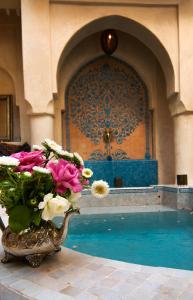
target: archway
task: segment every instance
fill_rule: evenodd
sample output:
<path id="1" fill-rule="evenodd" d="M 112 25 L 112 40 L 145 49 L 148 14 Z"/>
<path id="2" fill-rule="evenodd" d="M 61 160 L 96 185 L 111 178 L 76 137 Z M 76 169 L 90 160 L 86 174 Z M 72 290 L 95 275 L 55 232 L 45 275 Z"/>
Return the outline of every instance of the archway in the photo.
<path id="1" fill-rule="evenodd" d="M 101 32 L 105 29 L 112 28 L 128 34 L 136 38 L 143 43 L 146 47 L 150 49 L 157 59 L 161 67 L 165 77 L 166 83 L 166 90 L 168 98 L 172 96 L 175 92 L 178 92 L 178 85 L 177 78 L 174 72 L 174 68 L 170 57 L 164 46 L 160 41 L 157 36 L 144 26 L 136 21 L 122 16 L 116 15 L 110 15 L 102 18 L 98 18 L 87 24 L 83 27 L 78 30 L 70 39 L 63 49 L 60 55 L 58 62 L 56 74 L 56 80 L 58 83 L 58 77 L 62 66 L 64 61 L 72 50 L 75 47 L 83 40 L 97 32 Z"/>
<path id="2" fill-rule="evenodd" d="M 119 38 L 119 46 L 112 58 L 124 61 L 127 65 L 131 65 L 136 71 L 148 90 L 148 100 L 149 109 L 153 114 L 153 118 L 149 120 L 152 126 L 149 126 L 150 150 L 150 157 L 155 158 L 158 162 L 158 173 L 159 183 L 174 183 L 174 162 L 172 157 L 174 149 L 173 142 L 173 123 L 169 111 L 166 79 L 159 62 L 152 52 L 138 39 L 122 31 L 117 31 Z M 55 122 L 55 134 L 59 141 L 64 141 L 63 136 L 60 129 L 61 127 L 66 133 L 66 128 L 65 115 L 67 111 L 64 100 L 64 92 L 66 96 L 68 84 L 74 76 L 91 61 L 96 60 L 103 55 L 104 55 L 100 47 L 100 32 L 98 32 L 89 36 L 77 44 L 63 60 L 58 76 L 59 90 L 55 106 L 56 115 Z M 142 155 L 134 158 L 140 159 L 144 159 L 145 150 Z M 128 153 L 128 157 L 132 159 L 135 157 Z M 79 151 L 79 145 L 73 149 Z M 81 143 L 81 137 L 77 140 Z M 101 152 L 95 154 L 101 156 Z M 167 154 L 171 152 L 171 156 Z M 114 28 L 112 23 L 111 28 Z M 102 152 L 105 152 L 103 148 Z"/>

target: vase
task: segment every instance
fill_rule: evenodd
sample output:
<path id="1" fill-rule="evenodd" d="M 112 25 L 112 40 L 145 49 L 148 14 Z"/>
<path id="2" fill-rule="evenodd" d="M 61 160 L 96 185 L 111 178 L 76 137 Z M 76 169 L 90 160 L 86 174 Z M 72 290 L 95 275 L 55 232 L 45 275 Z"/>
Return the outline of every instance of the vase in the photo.
<path id="1" fill-rule="evenodd" d="M 5 228 L 5 227 L 0 217 L 0 227 L 3 233 L 2 236 L 2 245 L 4 249 L 5 257 L 0 261 L 3 263 L 7 263 L 16 257 L 21 257 L 25 258 L 28 262 L 30 266 L 34 267 L 39 267 L 44 258 L 49 255 L 59 252 L 62 248 L 60 246 L 66 238 L 68 230 L 68 226 L 70 217 L 75 214 L 79 213 L 78 209 L 74 210 L 66 213 L 61 228 L 57 228 L 52 221 L 45 222 L 45 223 L 38 227 L 31 227 L 27 230 L 20 233 L 16 233 L 11 230 L 9 226 Z"/>

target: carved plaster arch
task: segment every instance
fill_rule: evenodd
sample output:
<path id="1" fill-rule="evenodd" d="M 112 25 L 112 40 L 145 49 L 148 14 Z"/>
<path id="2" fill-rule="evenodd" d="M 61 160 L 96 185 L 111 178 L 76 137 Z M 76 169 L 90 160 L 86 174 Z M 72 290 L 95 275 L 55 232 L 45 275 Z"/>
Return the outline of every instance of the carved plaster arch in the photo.
<path id="1" fill-rule="evenodd" d="M 64 47 L 60 55 L 58 62 L 57 68 L 56 81 L 58 80 L 59 73 L 63 62 L 74 47 L 79 44 L 82 40 L 91 35 L 97 32 L 99 32 L 105 29 L 110 28 L 116 29 L 134 36 L 144 44 L 148 48 L 149 48 L 154 55 L 157 59 L 163 71 L 165 78 L 166 82 L 167 94 L 167 98 L 170 98 L 177 90 L 177 85 L 175 76 L 174 72 L 174 68 L 170 57 L 164 46 L 155 34 L 153 33 L 143 25 L 131 19 L 122 16 L 116 15 L 112 15 L 106 17 L 98 18 L 90 22 L 81 28 L 72 36 Z"/>

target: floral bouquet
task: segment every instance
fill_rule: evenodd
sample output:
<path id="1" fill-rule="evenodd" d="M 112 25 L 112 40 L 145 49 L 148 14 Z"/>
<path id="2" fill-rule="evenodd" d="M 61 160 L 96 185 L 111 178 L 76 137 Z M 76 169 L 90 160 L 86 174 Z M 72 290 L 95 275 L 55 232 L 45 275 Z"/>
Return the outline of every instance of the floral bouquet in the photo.
<path id="1" fill-rule="evenodd" d="M 94 196 L 101 198 L 107 195 L 109 191 L 109 185 L 103 180 L 96 181 L 90 186 L 89 181 L 93 174 L 92 170 L 85 168 L 83 160 L 78 153 L 72 153 L 63 150 L 61 146 L 49 139 L 45 139 L 41 146 L 37 145 L 33 145 L 33 151 L 29 152 L 19 152 L 7 157 L 0 157 L 0 205 L 5 208 L 9 218 L 9 226 L 12 231 L 16 233 L 22 232 L 34 226 L 38 227 L 44 222 L 51 220 L 56 216 L 64 216 L 66 212 L 77 210 L 76 201 L 81 195 L 81 190 L 89 188 Z"/>

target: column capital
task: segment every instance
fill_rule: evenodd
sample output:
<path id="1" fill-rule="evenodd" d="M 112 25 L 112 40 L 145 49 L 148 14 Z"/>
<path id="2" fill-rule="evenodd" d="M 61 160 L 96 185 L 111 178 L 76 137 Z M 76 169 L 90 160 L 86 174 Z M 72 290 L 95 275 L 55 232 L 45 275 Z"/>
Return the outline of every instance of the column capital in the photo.
<path id="1" fill-rule="evenodd" d="M 28 116 L 34 117 L 33 116 L 35 117 L 40 116 L 40 117 L 43 116 L 49 116 L 54 118 L 54 113 L 42 112 L 36 112 L 38 113 L 34 112 L 29 112 L 28 114 L 27 112 Z"/>
<path id="2" fill-rule="evenodd" d="M 172 117 L 176 117 L 175 116 L 183 114 L 187 112 L 187 110 L 183 102 L 182 102 L 180 98 L 180 94 L 178 93 L 174 93 L 168 98 L 169 104 L 169 109 Z"/>

